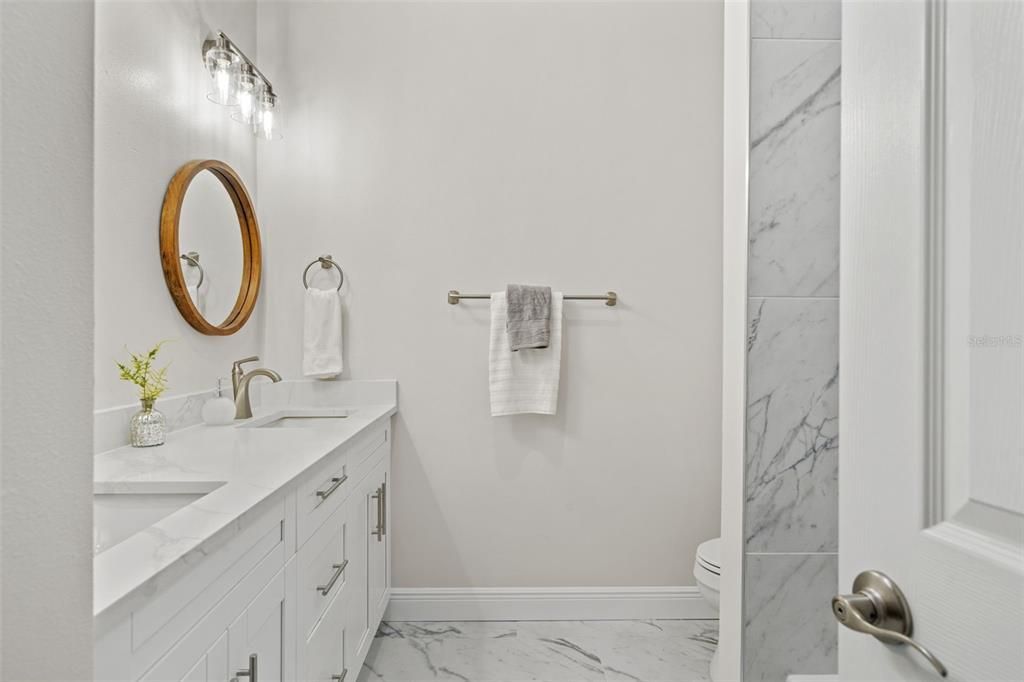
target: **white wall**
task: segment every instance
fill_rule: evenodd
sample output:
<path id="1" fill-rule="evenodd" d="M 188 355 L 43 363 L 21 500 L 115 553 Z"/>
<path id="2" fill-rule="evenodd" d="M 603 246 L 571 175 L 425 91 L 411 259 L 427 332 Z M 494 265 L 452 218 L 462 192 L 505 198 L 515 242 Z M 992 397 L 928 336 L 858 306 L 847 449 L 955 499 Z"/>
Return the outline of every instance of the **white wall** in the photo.
<path id="1" fill-rule="evenodd" d="M 301 271 L 318 253 L 332 252 L 348 274 L 346 377 L 396 377 L 400 382 L 400 414 L 395 428 L 394 569 L 397 587 L 691 585 L 695 545 L 719 534 L 721 339 L 722 10 L 720 2 L 540 3 L 262 3 L 260 54 L 274 72 L 285 107 L 285 140 L 261 150 L 259 210 L 267 233 L 267 363 L 293 377 L 300 371 Z M 563 376 L 558 416 L 491 419 L 488 412 L 487 373 L 488 308 L 485 301 L 448 307 L 444 292 L 500 290 L 506 282 L 548 283 L 567 292 L 620 292 L 619 308 L 588 302 L 567 302 Z"/>
<path id="2" fill-rule="evenodd" d="M 92 305 L 93 202 L 92 127 L 93 4 L 89 2 L 0 2 L 2 57 L 0 115 L 2 119 L 0 189 L 2 193 L 0 279 L 0 374 L 0 460 L 2 464 L 0 519 L 0 594 L 3 606 L 0 645 L 3 655 L 0 680 L 83 680 L 92 678 L 92 460 L 82 456 L 91 442 L 93 312 Z"/>
<path id="3" fill-rule="evenodd" d="M 169 394 L 181 394 L 214 388 L 217 377 L 229 374 L 231 361 L 262 351 L 262 312 L 258 309 L 239 333 L 229 337 L 204 336 L 193 330 L 178 313 L 167 290 L 160 265 L 158 241 L 159 214 L 166 185 L 181 164 L 194 158 L 217 158 L 228 162 L 241 176 L 253 195 L 256 189 L 256 140 L 244 126 L 231 120 L 228 110 L 205 99 L 211 82 L 202 62 L 201 43 L 209 31 L 223 30 L 256 60 L 256 2 L 173 0 L 138 2 L 118 0 L 100 0 L 96 7 L 95 118 L 95 206 L 96 224 L 95 293 L 96 329 L 95 360 L 95 408 L 100 409 L 135 401 L 135 388 L 119 380 L 113 362 L 123 356 L 125 344 L 134 351 L 149 349 L 158 340 L 173 339 L 164 352 L 171 362 Z"/>

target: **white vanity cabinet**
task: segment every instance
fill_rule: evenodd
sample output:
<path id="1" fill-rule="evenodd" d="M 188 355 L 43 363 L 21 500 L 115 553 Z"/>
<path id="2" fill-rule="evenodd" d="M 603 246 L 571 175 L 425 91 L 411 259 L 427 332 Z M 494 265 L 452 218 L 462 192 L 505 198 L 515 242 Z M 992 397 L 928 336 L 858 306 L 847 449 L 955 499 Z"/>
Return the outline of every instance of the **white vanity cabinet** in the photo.
<path id="1" fill-rule="evenodd" d="M 154 666 L 141 679 L 147 682 L 168 680 L 193 682 L 222 681 L 236 677 L 242 670 L 248 675 L 251 669 L 258 669 L 258 680 L 265 682 L 278 682 L 284 678 L 283 664 L 285 657 L 282 628 L 286 596 L 283 568 L 248 604 L 241 604 L 230 595 L 199 623 Z M 243 601 L 251 586 L 244 586 L 240 591 Z"/>
<path id="2" fill-rule="evenodd" d="M 235 535 L 191 555 L 185 567 L 149 595 L 134 595 L 134 604 L 120 605 L 115 618 L 97 618 L 96 680 L 277 682 L 281 681 L 354 682 L 382 617 L 390 594 L 389 507 L 390 429 L 387 423 L 360 433 L 275 494 L 252 518 L 239 520 Z"/>
<path id="3" fill-rule="evenodd" d="M 241 671 L 249 672 L 250 667 L 258 668 L 258 681 L 275 682 L 284 679 L 284 663 L 286 656 L 283 635 L 287 595 L 286 591 L 285 568 L 280 566 L 267 581 L 267 573 L 274 571 L 281 558 L 279 552 L 263 561 L 244 578 L 197 623 L 186 631 L 183 637 L 140 678 L 146 682 L 167 680 L 196 682 L 232 679 Z"/>

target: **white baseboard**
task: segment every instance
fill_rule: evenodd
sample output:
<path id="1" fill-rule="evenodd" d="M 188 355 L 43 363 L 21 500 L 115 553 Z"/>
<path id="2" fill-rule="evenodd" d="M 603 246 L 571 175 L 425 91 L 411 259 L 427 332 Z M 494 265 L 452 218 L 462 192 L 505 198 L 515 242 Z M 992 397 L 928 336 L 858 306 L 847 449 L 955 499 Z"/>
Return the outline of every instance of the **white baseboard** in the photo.
<path id="1" fill-rule="evenodd" d="M 679 587 L 541 588 L 393 588 L 385 619 L 395 621 L 584 620 L 675 619 L 715 619 L 718 613 L 703 598 L 696 586 Z"/>

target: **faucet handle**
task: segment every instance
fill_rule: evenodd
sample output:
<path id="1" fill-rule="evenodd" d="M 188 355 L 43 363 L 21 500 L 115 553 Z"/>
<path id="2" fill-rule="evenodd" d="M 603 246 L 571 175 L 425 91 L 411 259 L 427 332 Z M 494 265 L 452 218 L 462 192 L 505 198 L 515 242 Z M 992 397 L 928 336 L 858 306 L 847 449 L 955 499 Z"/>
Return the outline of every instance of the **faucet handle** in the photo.
<path id="1" fill-rule="evenodd" d="M 233 397 L 237 397 L 239 388 L 239 385 L 244 373 L 242 366 L 244 363 L 255 362 L 259 360 L 258 356 L 253 355 L 236 361 L 232 363 L 231 378 L 232 381 Z"/>
<path id="2" fill-rule="evenodd" d="M 233 370 L 240 370 L 242 365 L 246 363 L 259 361 L 259 356 L 252 356 L 235 361 L 232 365 Z"/>

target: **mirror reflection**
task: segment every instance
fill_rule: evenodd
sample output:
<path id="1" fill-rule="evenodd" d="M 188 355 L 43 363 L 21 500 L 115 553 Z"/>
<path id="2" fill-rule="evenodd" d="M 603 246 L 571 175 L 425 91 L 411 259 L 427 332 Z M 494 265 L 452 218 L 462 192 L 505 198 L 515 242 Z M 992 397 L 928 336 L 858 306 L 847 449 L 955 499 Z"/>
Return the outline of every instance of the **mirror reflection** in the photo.
<path id="1" fill-rule="evenodd" d="M 206 168 L 194 177 L 183 200 L 179 224 L 179 266 L 187 286 L 188 294 L 203 317 L 216 326 L 226 320 L 236 303 L 243 272 L 243 246 L 238 217 L 230 195 L 216 175 Z"/>

